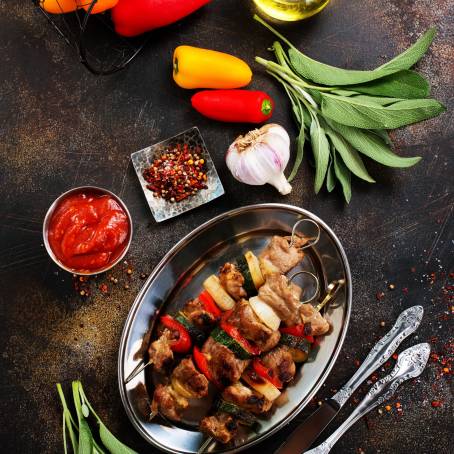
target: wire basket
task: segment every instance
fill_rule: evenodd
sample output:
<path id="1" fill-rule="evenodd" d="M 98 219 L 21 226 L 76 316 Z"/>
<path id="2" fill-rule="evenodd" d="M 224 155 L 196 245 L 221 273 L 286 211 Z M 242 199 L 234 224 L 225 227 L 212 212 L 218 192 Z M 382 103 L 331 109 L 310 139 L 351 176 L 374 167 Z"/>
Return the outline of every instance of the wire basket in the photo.
<path id="1" fill-rule="evenodd" d="M 34 3 L 52 25 L 57 32 L 69 46 L 76 50 L 80 57 L 80 61 L 88 70 L 97 75 L 108 75 L 123 69 L 138 55 L 145 45 L 148 39 L 147 34 L 136 38 L 124 38 L 115 32 L 109 11 L 93 14 L 92 11 L 98 0 L 86 0 L 85 5 L 79 0 L 74 0 L 75 6 L 75 11 L 65 13 L 62 5 L 59 0 L 54 1 L 62 13 L 52 14 L 42 8 L 43 0 L 33 0 Z"/>

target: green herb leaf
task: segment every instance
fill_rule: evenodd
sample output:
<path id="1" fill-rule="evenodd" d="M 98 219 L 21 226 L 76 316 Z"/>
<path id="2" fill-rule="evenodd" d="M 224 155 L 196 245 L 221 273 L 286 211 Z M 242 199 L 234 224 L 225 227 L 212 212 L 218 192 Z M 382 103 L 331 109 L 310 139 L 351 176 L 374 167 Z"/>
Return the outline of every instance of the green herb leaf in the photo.
<path id="1" fill-rule="evenodd" d="M 104 445 L 108 450 L 112 454 L 137 454 L 137 452 L 131 449 L 127 446 L 118 440 L 107 428 L 104 424 L 100 423 L 99 426 L 99 432 L 101 440 Z"/>
<path id="2" fill-rule="evenodd" d="M 347 98 L 355 102 L 359 102 L 363 104 L 368 105 L 372 107 L 377 106 L 385 106 L 390 105 L 399 101 L 403 101 L 404 99 L 397 98 L 391 97 L 385 97 L 371 96 L 363 94 L 352 92 L 345 92 L 345 90 L 335 90 L 331 93 L 339 96 L 337 97 L 344 97 L 343 93 L 349 93 Z"/>
<path id="3" fill-rule="evenodd" d="M 370 102 L 355 99 L 355 97 L 343 97 L 332 95 L 324 92 L 321 108 L 323 115 L 340 123 L 359 128 L 368 129 L 392 129 L 407 125 L 430 118 L 434 117 L 445 111 L 445 107 L 440 103 L 433 99 L 416 99 L 399 101 L 387 106 L 372 105 Z"/>
<path id="4" fill-rule="evenodd" d="M 368 173 L 360 156 L 356 150 L 337 132 L 333 130 L 328 127 L 326 130 L 327 135 L 331 140 L 333 145 L 338 152 L 342 159 L 345 164 L 350 171 L 358 177 L 370 183 L 374 183 L 375 181 Z"/>
<path id="5" fill-rule="evenodd" d="M 375 96 L 381 96 L 395 98 L 402 98 L 409 99 L 424 98 L 428 96 L 430 92 L 430 88 L 429 84 L 425 78 L 416 72 L 411 70 L 404 70 L 367 83 L 348 86 L 343 87 L 348 91 L 349 90 L 360 93 L 369 94 Z"/>
<path id="6" fill-rule="evenodd" d="M 384 69 L 389 70 L 403 70 L 411 68 L 427 51 L 433 41 L 436 34 L 436 29 L 433 27 L 428 30 L 411 46 L 403 52 L 391 60 L 375 69 L 379 71 Z"/>
<path id="7" fill-rule="evenodd" d="M 293 167 L 291 172 L 288 178 L 288 181 L 291 182 L 295 177 L 298 171 L 303 159 L 304 150 L 305 136 L 305 131 L 304 120 L 303 123 L 300 128 L 300 132 L 298 136 L 296 141 L 297 143 L 297 152 Z"/>
<path id="8" fill-rule="evenodd" d="M 79 446 L 78 450 L 78 454 L 92 454 L 93 450 L 93 439 L 91 431 L 89 426 L 87 422 L 84 418 L 82 411 L 82 407 L 81 400 L 79 392 L 79 381 L 73 381 L 72 386 L 74 404 L 75 406 L 78 419 L 79 427 L 79 438 L 78 442 Z"/>
<path id="9" fill-rule="evenodd" d="M 380 131 L 378 130 L 373 131 L 373 132 L 347 126 L 341 124 L 331 120 L 329 122 L 330 126 L 341 134 L 356 150 L 374 160 L 388 167 L 405 168 L 413 166 L 421 160 L 421 157 L 403 157 L 396 155 L 382 139 L 376 133 Z"/>
<path id="10" fill-rule="evenodd" d="M 332 192 L 335 187 L 336 183 L 336 177 L 334 172 L 333 163 L 333 158 L 330 158 L 330 161 L 328 167 L 326 181 L 327 192 Z"/>
<path id="11" fill-rule="evenodd" d="M 345 200 L 348 204 L 350 202 L 352 193 L 351 192 L 351 173 L 345 165 L 341 160 L 336 159 L 336 153 L 334 153 L 333 156 L 334 169 L 336 177 L 341 184 Z"/>
<path id="12" fill-rule="evenodd" d="M 375 129 L 370 131 L 379 137 L 388 145 L 392 145 L 392 142 L 387 131 L 385 130 L 379 130 Z"/>
<path id="13" fill-rule="evenodd" d="M 324 181 L 328 166 L 330 153 L 329 143 L 324 130 L 320 125 L 316 119 L 316 117 L 313 117 L 310 130 L 311 143 L 315 161 L 316 172 L 314 188 L 316 195 L 320 190 Z"/>

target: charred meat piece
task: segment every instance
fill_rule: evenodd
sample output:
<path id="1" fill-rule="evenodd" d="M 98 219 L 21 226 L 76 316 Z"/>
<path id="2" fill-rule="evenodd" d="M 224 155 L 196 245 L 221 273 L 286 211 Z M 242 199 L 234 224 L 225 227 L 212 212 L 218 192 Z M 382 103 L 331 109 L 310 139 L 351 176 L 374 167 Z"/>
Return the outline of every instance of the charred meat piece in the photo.
<path id="1" fill-rule="evenodd" d="M 296 372 L 296 367 L 291 354 L 286 346 L 280 346 L 265 355 L 261 358 L 262 363 L 272 371 L 274 376 L 278 377 L 281 382 L 286 383 L 290 382 L 293 378 Z"/>
<path id="2" fill-rule="evenodd" d="M 280 332 L 272 330 L 260 321 L 260 320 L 255 314 L 248 302 L 242 299 L 235 307 L 227 322 L 237 327 L 242 335 L 247 339 L 255 343 L 260 349 L 263 352 L 269 351 L 278 344 L 280 337 Z"/>
<path id="3" fill-rule="evenodd" d="M 330 326 L 326 319 L 310 304 L 306 303 L 301 305 L 300 310 L 301 317 L 302 321 L 305 325 L 305 331 L 307 327 L 307 334 L 310 334 L 314 336 L 317 336 L 325 334 L 330 330 Z"/>
<path id="4" fill-rule="evenodd" d="M 235 435 L 238 429 L 238 425 L 235 419 L 230 415 L 226 413 L 217 413 L 216 415 L 203 418 L 200 423 L 199 428 L 201 432 L 211 437 L 224 444 L 228 443 Z"/>
<path id="5" fill-rule="evenodd" d="M 234 264 L 226 263 L 220 269 L 219 273 L 219 277 L 221 284 L 224 288 L 235 300 L 239 300 L 248 295 L 243 287 L 244 283 L 244 277 Z"/>
<path id="6" fill-rule="evenodd" d="M 299 311 L 300 305 L 300 298 L 302 290 L 300 287 L 295 284 L 289 282 L 285 275 L 274 273 L 267 276 L 266 282 L 259 290 L 259 298 L 272 307 L 281 320 L 287 325 L 294 325 L 299 324 L 301 320 Z"/>
<path id="7" fill-rule="evenodd" d="M 202 302 L 197 298 L 195 298 L 187 302 L 182 311 L 188 320 L 195 326 L 200 329 L 205 331 L 211 329 L 215 324 L 217 320 L 214 315 L 206 310 L 205 309 Z"/>
<path id="8" fill-rule="evenodd" d="M 238 382 L 225 388 L 222 394 L 222 398 L 226 401 L 234 404 L 243 409 L 255 414 L 259 414 L 267 412 L 272 406 L 273 402 L 267 399 L 262 395 Z"/>
<path id="9" fill-rule="evenodd" d="M 238 382 L 249 362 L 250 361 L 237 359 L 232 351 L 227 347 L 217 342 L 211 337 L 209 337 L 203 346 L 202 351 L 206 356 L 209 368 L 214 380 L 221 385 L 226 386 L 233 382 Z"/>
<path id="10" fill-rule="evenodd" d="M 277 272 L 283 274 L 287 273 L 291 269 L 295 267 L 299 262 L 303 260 L 305 254 L 301 247 L 307 243 L 308 239 L 296 236 L 294 238 L 294 244 L 290 247 L 291 237 L 273 236 L 270 242 L 262 252 L 259 257 L 262 267 L 262 272 L 267 275 L 271 272 Z"/>
<path id="11" fill-rule="evenodd" d="M 158 384 L 155 390 L 151 407 L 152 412 L 155 413 L 159 412 L 162 415 L 173 421 L 177 421 L 181 420 L 181 414 L 189 405 L 188 400 L 179 394 L 169 385 Z"/>
<path id="12" fill-rule="evenodd" d="M 157 370 L 166 369 L 173 361 L 174 356 L 170 346 L 170 342 L 174 337 L 173 333 L 169 329 L 164 329 L 159 338 L 155 341 L 151 343 L 148 349 L 149 360 L 153 363 L 153 367 Z"/>
<path id="13" fill-rule="evenodd" d="M 205 376 L 197 371 L 191 358 L 184 358 L 173 371 L 171 381 L 172 381 L 172 385 L 175 391 L 179 392 L 180 388 L 183 388 L 182 393 L 185 397 L 202 398 L 208 394 L 208 381 Z M 174 386 L 177 382 L 178 386 Z M 186 391 L 188 394 L 184 395 Z"/>

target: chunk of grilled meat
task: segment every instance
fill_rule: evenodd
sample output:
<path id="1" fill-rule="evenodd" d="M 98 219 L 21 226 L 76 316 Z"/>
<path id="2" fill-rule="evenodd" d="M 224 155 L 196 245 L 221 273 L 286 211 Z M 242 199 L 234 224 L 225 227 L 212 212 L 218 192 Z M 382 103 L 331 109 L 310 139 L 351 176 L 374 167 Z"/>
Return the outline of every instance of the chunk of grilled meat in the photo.
<path id="1" fill-rule="evenodd" d="M 220 269 L 219 273 L 219 277 L 221 284 L 224 288 L 235 300 L 239 300 L 242 298 L 247 296 L 247 294 L 243 287 L 244 283 L 244 277 L 234 264 L 229 263 L 225 263 Z"/>
<path id="2" fill-rule="evenodd" d="M 208 416 L 203 418 L 200 423 L 199 427 L 200 431 L 208 436 L 213 438 L 222 443 L 225 444 L 232 440 L 236 433 L 238 428 L 238 424 L 236 420 L 230 415 L 226 413 L 220 412 L 212 416 Z"/>
<path id="3" fill-rule="evenodd" d="M 262 272 L 267 275 L 271 272 L 277 272 L 283 274 L 287 273 L 291 269 L 295 267 L 299 262 L 303 260 L 305 254 L 301 247 L 307 243 L 308 239 L 303 237 L 295 236 L 294 239 L 294 244 L 290 247 L 291 237 L 273 236 L 270 242 L 262 252 L 259 257 L 262 267 Z"/>
<path id="4" fill-rule="evenodd" d="M 169 367 L 172 364 L 174 356 L 170 346 L 170 343 L 174 336 L 172 332 L 168 329 L 164 329 L 159 338 L 150 344 L 148 350 L 149 360 L 152 362 L 153 366 L 156 370 L 165 369 Z"/>
<path id="5" fill-rule="evenodd" d="M 184 358 L 173 371 L 172 376 L 172 383 L 175 383 L 175 380 L 190 394 L 192 398 L 200 398 L 205 397 L 208 393 L 208 379 L 196 369 L 194 364 L 192 358 Z"/>
<path id="6" fill-rule="evenodd" d="M 215 382 L 216 382 L 222 386 L 226 386 L 239 380 L 242 374 L 249 363 L 249 360 L 245 360 L 237 359 L 232 351 L 227 347 L 217 342 L 211 337 L 209 337 L 203 346 L 202 351 L 206 356 L 209 368 Z"/>
<path id="7" fill-rule="evenodd" d="M 186 303 L 182 311 L 188 320 L 195 326 L 200 329 L 204 331 L 211 330 L 217 322 L 216 317 L 211 313 L 205 310 L 202 302 L 198 298 L 194 298 Z"/>
<path id="8" fill-rule="evenodd" d="M 301 321 L 299 310 L 300 306 L 300 297 L 303 290 L 295 284 L 289 282 L 285 275 L 274 273 L 267 276 L 265 284 L 259 289 L 258 296 L 265 302 L 272 307 L 281 320 L 287 325 L 295 325 L 300 323 Z"/>
<path id="9" fill-rule="evenodd" d="M 274 331 L 261 322 L 252 309 L 250 305 L 247 301 L 243 300 L 237 303 L 227 322 L 238 328 L 243 337 L 255 343 L 260 349 L 263 352 L 269 351 L 278 344 L 280 337 L 279 331 Z"/>
<path id="10" fill-rule="evenodd" d="M 328 332 L 330 328 L 330 326 L 326 319 L 310 304 L 306 303 L 301 305 L 300 310 L 301 317 L 302 321 L 305 325 L 305 331 L 309 334 L 316 336 L 322 335 Z"/>
<path id="11" fill-rule="evenodd" d="M 181 413 L 190 405 L 187 399 L 176 392 L 171 385 L 166 385 L 158 384 L 155 389 L 151 406 L 152 413 L 157 413 L 157 412 L 171 420 L 176 421 L 181 420 Z"/>
<path id="12" fill-rule="evenodd" d="M 267 412 L 273 406 L 273 402 L 267 399 L 262 395 L 238 382 L 225 388 L 222 394 L 222 398 L 226 401 L 234 404 L 243 409 L 255 414 L 259 414 Z"/>
<path id="13" fill-rule="evenodd" d="M 261 359 L 262 363 L 267 367 L 272 370 L 274 376 L 278 377 L 282 383 L 286 383 L 290 382 L 293 378 L 296 372 L 296 367 L 291 354 L 286 346 L 280 346 L 265 354 Z"/>

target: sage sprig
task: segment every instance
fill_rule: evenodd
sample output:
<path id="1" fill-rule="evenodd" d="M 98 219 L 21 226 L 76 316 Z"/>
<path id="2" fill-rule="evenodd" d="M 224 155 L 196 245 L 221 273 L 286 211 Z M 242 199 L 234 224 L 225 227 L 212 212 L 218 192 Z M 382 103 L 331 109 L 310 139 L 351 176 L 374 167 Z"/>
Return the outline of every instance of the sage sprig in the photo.
<path id="1" fill-rule="evenodd" d="M 428 98 L 430 91 L 429 83 L 423 76 L 410 69 L 427 51 L 435 36 L 435 29 L 431 28 L 409 48 L 385 64 L 373 70 L 347 70 L 316 61 L 305 55 L 275 29 L 255 14 L 255 19 L 281 39 L 272 44 L 276 62 L 256 56 L 256 61 L 265 67 L 267 72 L 282 84 L 291 102 L 294 116 L 300 130 L 297 139 L 297 149 L 293 168 L 288 178 L 289 182 L 295 177 L 302 162 L 305 142 L 310 139 L 315 165 L 314 193 L 319 192 L 325 182 L 329 193 L 339 181 L 346 202 L 351 200 L 351 174 L 370 183 L 376 182 L 368 173 L 361 156 L 365 156 L 386 166 L 400 168 L 410 167 L 420 161 L 421 157 L 400 157 L 393 152 L 387 131 L 434 117 L 445 111 L 445 107 L 435 99 Z M 288 51 L 284 50 L 282 43 L 288 46 Z"/>
<path id="2" fill-rule="evenodd" d="M 125 445 L 116 438 L 106 427 L 89 402 L 86 396 L 80 381 L 72 381 L 72 395 L 77 417 L 75 421 L 69 409 L 60 383 L 57 384 L 57 389 L 63 408 L 63 435 L 64 453 L 68 454 L 67 438 L 66 434 L 69 433 L 69 440 L 74 454 L 137 454 L 136 452 Z M 98 425 L 99 438 L 103 446 L 97 442 L 90 428 L 88 420 L 90 413 Z"/>

